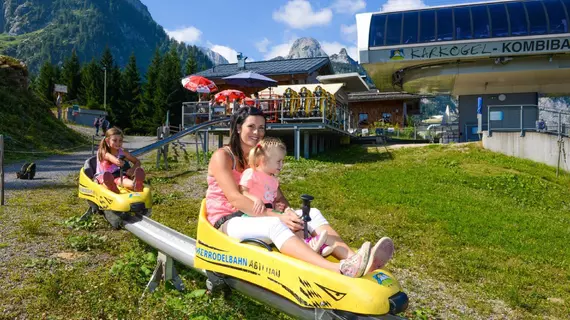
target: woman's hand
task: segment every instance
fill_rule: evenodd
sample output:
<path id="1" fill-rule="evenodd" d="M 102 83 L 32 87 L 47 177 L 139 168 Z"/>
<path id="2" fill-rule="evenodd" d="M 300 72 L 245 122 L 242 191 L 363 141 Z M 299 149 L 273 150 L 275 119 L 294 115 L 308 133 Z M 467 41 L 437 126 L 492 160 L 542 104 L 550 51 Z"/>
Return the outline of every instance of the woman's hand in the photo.
<path id="1" fill-rule="evenodd" d="M 253 210 L 253 214 L 256 216 L 261 216 L 266 208 L 264 202 L 260 199 L 255 199 L 254 201 Z"/>
<path id="2" fill-rule="evenodd" d="M 286 225 L 291 231 L 295 232 L 301 230 L 303 227 L 303 223 L 301 219 L 295 214 L 294 215 L 285 213 L 279 217 L 282 223 Z"/>

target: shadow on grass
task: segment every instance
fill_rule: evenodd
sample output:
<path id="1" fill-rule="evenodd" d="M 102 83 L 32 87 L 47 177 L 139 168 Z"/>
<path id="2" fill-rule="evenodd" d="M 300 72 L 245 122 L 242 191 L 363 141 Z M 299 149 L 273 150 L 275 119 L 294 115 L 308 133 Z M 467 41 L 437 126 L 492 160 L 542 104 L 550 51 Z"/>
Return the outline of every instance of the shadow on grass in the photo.
<path id="1" fill-rule="evenodd" d="M 392 154 L 389 149 L 383 146 L 371 147 L 364 147 L 360 145 L 351 145 L 349 146 L 343 146 L 312 157 L 310 159 L 326 162 L 330 162 L 346 164 L 367 163 L 383 161 L 389 161 L 394 159 Z"/>

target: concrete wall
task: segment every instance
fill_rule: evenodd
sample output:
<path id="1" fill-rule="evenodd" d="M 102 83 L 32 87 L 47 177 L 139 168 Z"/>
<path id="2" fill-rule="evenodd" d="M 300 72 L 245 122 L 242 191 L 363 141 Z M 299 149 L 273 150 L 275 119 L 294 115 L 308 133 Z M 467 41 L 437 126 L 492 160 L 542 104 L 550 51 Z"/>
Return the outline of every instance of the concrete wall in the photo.
<path id="1" fill-rule="evenodd" d="M 520 137 L 520 132 L 493 132 L 491 137 L 488 137 L 487 132 L 483 132 L 483 148 L 508 155 L 531 160 L 553 166 L 557 167 L 558 157 L 558 136 L 550 134 L 533 132 L 526 132 L 524 137 Z M 563 136 L 564 145 L 566 152 L 566 157 L 570 163 L 570 139 Z M 564 156 L 562 153 L 560 167 L 566 170 L 570 169 L 564 162 Z"/>
<path id="2" fill-rule="evenodd" d="M 74 116 L 73 108 L 67 108 L 66 113 L 66 118 L 69 122 L 73 122 L 77 124 L 89 126 L 93 126 L 94 119 L 103 116 L 108 116 L 106 111 L 97 110 L 83 109 L 80 108 L 78 113 Z"/>
<path id="3" fill-rule="evenodd" d="M 488 110 L 487 109 L 487 105 L 516 105 L 520 104 L 533 105 L 538 105 L 538 94 L 534 92 L 529 93 L 506 93 L 504 101 L 500 101 L 497 94 L 467 95 L 459 96 L 459 119 L 460 141 L 464 142 L 469 141 L 478 140 L 478 135 L 471 132 L 471 126 L 477 125 L 477 101 L 478 97 L 483 97 L 483 103 L 482 113 L 483 117 L 483 128 L 486 130 Z M 510 115 L 505 114 L 505 119 L 508 120 Z M 516 116 L 518 117 L 519 112 L 515 112 Z M 520 122 L 519 118 L 513 120 Z"/>

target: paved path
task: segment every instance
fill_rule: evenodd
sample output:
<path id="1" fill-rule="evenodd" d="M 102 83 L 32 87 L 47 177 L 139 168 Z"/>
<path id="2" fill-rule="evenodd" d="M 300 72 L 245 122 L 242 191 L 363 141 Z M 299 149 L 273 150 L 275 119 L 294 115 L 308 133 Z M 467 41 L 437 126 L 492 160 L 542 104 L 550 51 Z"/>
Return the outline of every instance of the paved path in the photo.
<path id="1" fill-rule="evenodd" d="M 47 185 L 55 186 L 67 183 L 65 178 L 72 174 L 78 174 L 85 161 L 92 156 L 90 147 L 85 147 L 87 149 L 63 155 L 57 155 L 44 159 L 35 161 L 37 168 L 36 174 L 34 180 L 25 180 L 17 179 L 16 172 L 20 170 L 25 161 L 20 162 L 5 166 L 4 170 L 5 174 L 5 189 L 7 193 L 11 190 L 34 188 Z M 134 150 L 156 141 L 156 137 L 140 136 L 125 136 L 124 147 L 128 150 Z M 92 134 L 94 129 L 77 126 L 70 126 L 75 130 L 85 134 Z"/>

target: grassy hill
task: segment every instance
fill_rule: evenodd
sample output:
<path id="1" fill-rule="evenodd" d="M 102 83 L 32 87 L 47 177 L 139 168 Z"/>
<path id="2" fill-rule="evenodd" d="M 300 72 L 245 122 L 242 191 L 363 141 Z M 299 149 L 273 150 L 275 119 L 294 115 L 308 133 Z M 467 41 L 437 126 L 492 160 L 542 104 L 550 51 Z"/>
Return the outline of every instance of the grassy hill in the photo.
<path id="1" fill-rule="evenodd" d="M 29 160 L 42 157 L 87 145 L 87 141 L 60 121 L 55 118 L 51 112 L 49 103 L 40 99 L 31 91 L 0 81 L 0 132 L 5 138 L 5 161 L 10 162 L 21 160 Z M 16 68 L 22 68 L 18 61 L 0 55 L 0 65 L 9 66 Z M 4 73 L 0 74 L 2 79 L 6 79 L 10 67 L 1 69 Z"/>

